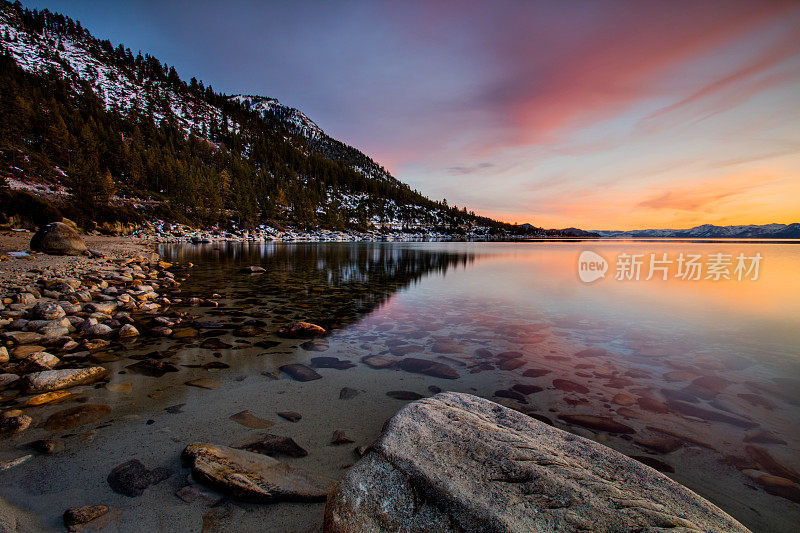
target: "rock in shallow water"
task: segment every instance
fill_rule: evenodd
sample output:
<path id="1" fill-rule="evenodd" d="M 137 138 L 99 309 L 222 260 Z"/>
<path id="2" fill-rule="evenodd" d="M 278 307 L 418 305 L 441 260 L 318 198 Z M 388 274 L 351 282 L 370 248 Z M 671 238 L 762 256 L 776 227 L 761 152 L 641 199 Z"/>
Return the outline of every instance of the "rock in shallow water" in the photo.
<path id="1" fill-rule="evenodd" d="M 291 338 L 306 338 L 324 335 L 326 334 L 326 330 L 318 325 L 306 322 L 298 322 L 296 323 L 279 329 L 277 333 L 279 336 Z"/>
<path id="2" fill-rule="evenodd" d="M 280 366 L 279 369 L 294 379 L 303 382 L 310 381 L 323 378 L 321 375 L 311 368 L 303 364 L 297 363 L 288 364 Z"/>
<path id="3" fill-rule="evenodd" d="M 107 513 L 109 509 L 106 505 L 89 505 L 81 507 L 67 509 L 63 516 L 64 525 L 71 529 L 86 524 Z"/>
<path id="4" fill-rule="evenodd" d="M 23 379 L 23 388 L 26 393 L 41 393 L 64 389 L 94 382 L 108 375 L 109 371 L 102 367 L 88 367 L 90 368 L 49 370 L 26 375 Z"/>
<path id="5" fill-rule="evenodd" d="M 282 462 L 261 454 L 227 447 L 201 443 L 195 443 L 186 447 L 182 456 L 191 466 L 193 476 L 196 480 L 224 493 L 242 500 L 263 503 L 278 501 L 324 501 L 334 481 L 302 469 L 292 467 Z"/>
<path id="6" fill-rule="evenodd" d="M 401 369 L 413 373 L 417 373 L 445 379 L 457 379 L 460 375 L 451 367 L 442 363 L 416 358 L 406 358 L 399 361 L 396 365 Z"/>
<path id="7" fill-rule="evenodd" d="M 130 497 L 135 497 L 140 496 L 149 485 L 157 484 L 168 478 L 171 474 L 166 468 L 156 468 L 152 470 L 148 470 L 139 460 L 134 459 L 119 465 L 112 470 L 107 479 L 108 483 L 115 492 Z"/>
<path id="8" fill-rule="evenodd" d="M 670 528 L 747 532 L 742 525 L 703 498 L 652 469 L 602 445 L 546 425 L 524 415 L 484 399 L 460 393 L 445 393 L 404 406 L 387 424 L 385 430 L 367 454 L 345 476 L 327 500 L 324 528 L 325 532 L 362 532 L 382 530 L 435 531 L 534 531 L 543 532 L 584 530 L 603 531 Z"/>
<path id="9" fill-rule="evenodd" d="M 60 431 L 73 428 L 97 421 L 111 413 L 111 407 L 101 404 L 84 404 L 57 412 L 49 416 L 42 426 L 49 431 Z"/>

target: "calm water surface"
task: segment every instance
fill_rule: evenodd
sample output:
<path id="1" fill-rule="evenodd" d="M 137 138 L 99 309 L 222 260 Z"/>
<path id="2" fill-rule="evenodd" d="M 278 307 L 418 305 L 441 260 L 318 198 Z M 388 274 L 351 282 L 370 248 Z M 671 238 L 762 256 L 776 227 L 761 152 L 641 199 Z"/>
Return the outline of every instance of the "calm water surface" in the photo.
<path id="1" fill-rule="evenodd" d="M 40 457 L 6 473 L 2 495 L 12 503 L 44 517 L 47 526 L 57 527 L 60 513 L 68 506 L 105 502 L 117 509 L 112 528 L 227 530 L 255 527 L 284 531 L 318 530 L 324 504 L 254 505 L 200 498 L 187 504 L 173 494 L 189 482 L 178 458 L 186 443 L 202 441 L 231 445 L 256 431 L 229 417 L 244 411 L 275 424 L 267 431 L 292 437 L 310 452 L 307 457 L 284 460 L 338 479 L 356 459 L 352 448 L 372 442 L 383 424 L 404 402 L 385 394 L 393 390 L 428 396 L 439 390 L 467 391 L 511 406 L 653 464 L 758 531 L 794 531 L 800 520 L 799 487 L 765 487 L 754 479 L 752 470 L 779 472 L 791 478 L 800 470 L 800 246 L 794 244 L 601 241 L 597 242 L 522 243 L 228 244 L 165 246 L 161 251 L 167 260 L 194 263 L 179 296 L 218 296 L 219 307 L 187 307 L 186 326 L 200 321 L 199 336 L 166 340 L 145 338 L 96 357 L 114 370 L 111 387 L 86 388 L 84 401 L 111 405 L 113 419 L 99 426 L 55 433 L 68 445 L 65 453 Z M 688 281 L 674 278 L 646 280 L 650 252 L 676 259 L 679 254 L 719 254 L 763 255 L 758 280 Z M 173 470 L 173 476 L 134 499 L 112 493 L 104 479 L 113 467 L 131 458 Z M 362 361 L 377 354 L 388 360 L 424 359 L 445 365 L 445 375 L 434 376 L 393 368 L 376 369 Z M 352 362 L 348 369 L 317 368 L 323 379 L 298 383 L 277 369 L 288 362 L 320 367 L 320 356 Z M 314 342 L 280 339 L 271 333 L 298 319 L 328 327 L 330 335 Z M 588 248 L 611 262 L 606 278 L 587 285 L 578 279 L 578 255 Z M 641 281 L 615 281 L 614 263 L 620 253 L 645 254 Z M 155 350 L 180 370 L 157 377 L 135 373 L 128 366 Z M 567 424 L 561 415 L 592 415 L 629 426 L 630 433 L 611 433 L 598 428 Z M 208 376 L 221 384 L 217 390 L 196 389 L 184 382 Z M 343 430 L 356 444 L 331 447 L 332 431 Z M 291 424 L 275 414 L 288 409 L 302 414 L 302 420 Z M 265 274 L 244 275 L 237 272 L 244 265 L 263 265 Z M 251 323 L 264 332 L 243 334 L 236 328 Z M 359 391 L 355 398 L 339 399 L 344 386 Z M 64 406 L 40 408 L 42 418 Z M 203 322 L 217 322 L 221 328 L 202 327 Z"/>

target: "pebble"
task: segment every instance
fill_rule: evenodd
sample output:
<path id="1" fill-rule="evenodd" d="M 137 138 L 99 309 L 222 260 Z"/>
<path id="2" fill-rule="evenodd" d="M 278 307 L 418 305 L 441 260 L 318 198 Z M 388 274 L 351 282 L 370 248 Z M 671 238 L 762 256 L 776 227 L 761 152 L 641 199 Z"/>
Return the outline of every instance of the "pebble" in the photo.
<path id="1" fill-rule="evenodd" d="M 201 388 L 214 390 L 219 388 L 222 384 L 218 381 L 210 378 L 200 378 L 198 379 L 190 380 L 185 382 L 185 384 L 191 386 Z"/>
<path id="2" fill-rule="evenodd" d="M 113 469 L 106 479 L 114 492 L 130 497 L 137 497 L 141 495 L 147 487 L 153 484 L 157 484 L 166 479 L 170 476 L 170 472 L 164 468 L 157 468 L 149 471 L 139 460 L 134 459 L 119 465 Z"/>
<path id="3" fill-rule="evenodd" d="M 244 426 L 255 429 L 265 429 L 273 426 L 276 422 L 261 418 L 254 415 L 249 411 L 245 410 L 234 414 L 229 417 L 232 420 Z"/>
<path id="4" fill-rule="evenodd" d="M 64 525 L 71 530 L 77 526 L 82 526 L 106 514 L 110 509 L 104 505 L 89 505 L 80 507 L 67 509 L 64 513 L 63 517 Z"/>
<path id="5" fill-rule="evenodd" d="M 59 411 L 49 416 L 42 426 L 46 429 L 53 432 L 70 429 L 94 422 L 105 417 L 111 413 L 111 409 L 108 405 L 98 404 L 85 404 Z"/>
<path id="6" fill-rule="evenodd" d="M 320 379 L 323 377 L 313 369 L 303 364 L 297 363 L 293 363 L 291 364 L 283 365 L 279 367 L 279 370 L 287 374 L 294 379 L 298 381 L 305 382 Z"/>
<path id="7" fill-rule="evenodd" d="M 389 391 L 385 394 L 390 397 L 398 400 L 409 401 L 414 401 L 423 398 L 424 396 L 418 393 L 410 391 L 398 391 Z"/>
<path id="8" fill-rule="evenodd" d="M 286 420 L 290 422 L 297 422 L 302 419 L 302 415 L 296 412 L 292 411 L 284 411 L 280 412 L 276 412 L 277 415 Z"/>
<path id="9" fill-rule="evenodd" d="M 232 445 L 232 447 L 270 456 L 274 456 L 283 455 L 291 457 L 304 457 L 308 455 L 307 451 L 295 442 L 292 438 L 268 433 L 262 433 L 239 442 Z"/>

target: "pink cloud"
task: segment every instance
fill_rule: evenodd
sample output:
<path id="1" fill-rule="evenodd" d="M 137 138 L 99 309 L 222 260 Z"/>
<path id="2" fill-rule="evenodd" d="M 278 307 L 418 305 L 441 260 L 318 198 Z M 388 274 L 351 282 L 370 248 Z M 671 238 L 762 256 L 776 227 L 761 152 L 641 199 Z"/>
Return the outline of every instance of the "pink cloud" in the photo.
<path id="1" fill-rule="evenodd" d="M 659 94 L 666 73 L 675 68 L 738 38 L 743 38 L 766 22 L 785 16 L 788 11 L 797 9 L 797 5 L 786 2 L 704 2 L 691 4 L 692 9 L 680 9 L 677 3 L 640 3 L 610 4 L 613 8 L 600 10 L 582 35 L 580 27 L 571 27 L 576 43 L 552 54 L 546 49 L 538 49 L 542 39 L 532 39 L 527 46 L 519 46 L 521 35 L 515 35 L 496 44 L 495 53 L 499 62 L 505 66 L 508 76 L 489 93 L 483 96 L 485 104 L 492 107 L 513 127 L 511 143 L 526 143 L 553 140 L 570 128 L 614 116 L 643 99 Z M 705 87 L 690 99 L 698 99 L 755 74 L 798 52 L 796 33 L 723 81 Z M 552 34 L 553 30 L 545 28 L 549 41 L 559 41 Z M 535 27 L 530 32 L 542 30 Z"/>

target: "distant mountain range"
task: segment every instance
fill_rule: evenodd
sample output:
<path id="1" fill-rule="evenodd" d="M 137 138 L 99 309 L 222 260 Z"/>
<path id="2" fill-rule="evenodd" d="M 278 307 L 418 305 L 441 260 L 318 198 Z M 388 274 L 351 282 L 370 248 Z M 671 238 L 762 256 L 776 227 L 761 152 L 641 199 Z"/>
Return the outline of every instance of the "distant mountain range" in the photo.
<path id="1" fill-rule="evenodd" d="M 767 238 L 800 238 L 800 223 L 784 224 L 774 224 L 756 225 L 718 226 L 706 224 L 688 229 L 650 229 L 625 231 L 603 230 L 595 230 L 601 237 L 624 238 Z"/>

